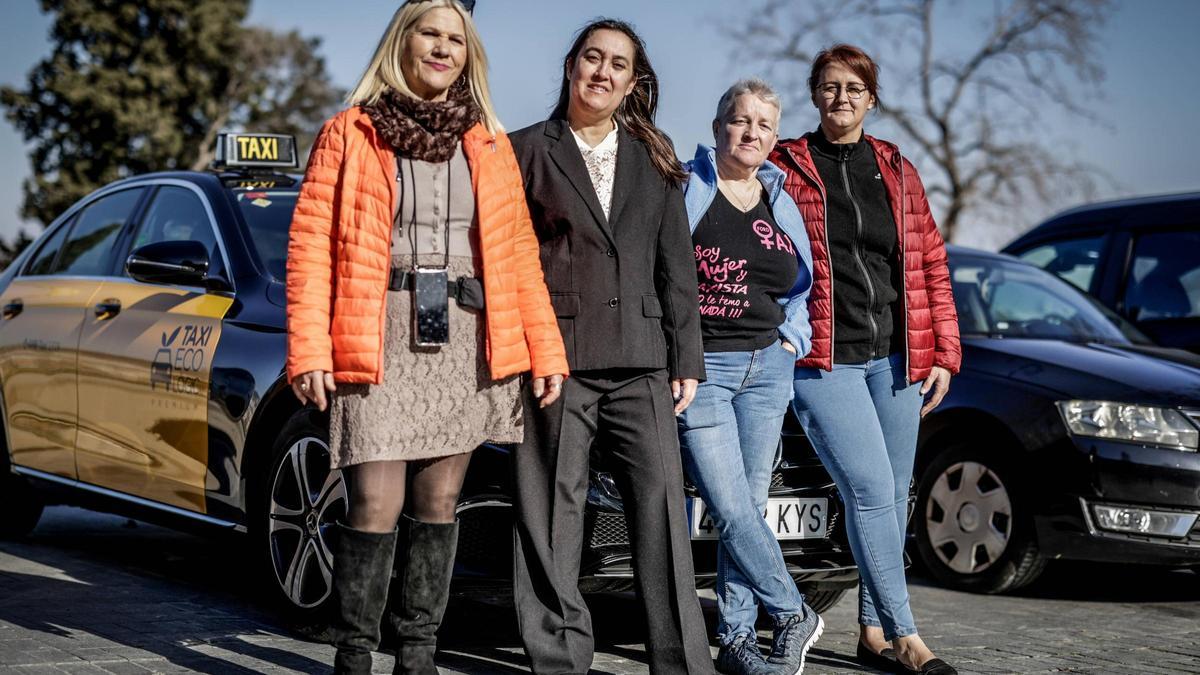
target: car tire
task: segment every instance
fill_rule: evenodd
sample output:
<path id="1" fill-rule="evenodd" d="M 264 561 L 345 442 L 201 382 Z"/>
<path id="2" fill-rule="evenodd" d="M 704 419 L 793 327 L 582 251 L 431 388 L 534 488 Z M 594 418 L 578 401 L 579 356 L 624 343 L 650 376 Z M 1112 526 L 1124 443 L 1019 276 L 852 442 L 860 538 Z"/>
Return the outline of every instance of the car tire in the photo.
<path id="1" fill-rule="evenodd" d="M 333 559 L 328 539 L 334 525 L 345 518 L 347 495 L 341 471 L 330 468 L 327 424 L 316 410 L 307 408 L 294 413 L 277 435 L 268 461 L 260 462 L 255 471 L 250 493 L 251 504 L 249 524 L 251 553 L 259 561 L 261 573 L 273 599 L 294 623 L 301 624 L 317 618 L 327 606 L 331 590 Z"/>
<path id="2" fill-rule="evenodd" d="M 916 508 L 912 518 L 918 556 L 927 571 L 939 582 L 947 587 L 971 592 L 992 594 L 1008 592 L 1032 583 L 1044 569 L 1047 560 L 1039 552 L 1030 515 L 1027 511 L 1017 473 L 996 449 L 957 441 L 941 452 L 924 467 L 918 485 Z"/>
<path id="3" fill-rule="evenodd" d="M 25 536 L 34 530 L 43 512 L 44 503 L 40 496 L 28 484 L 25 480 L 15 475 L 5 473 L 0 475 L 0 539 L 17 539 Z"/>
<path id="4" fill-rule="evenodd" d="M 817 590 L 813 591 L 805 591 L 801 584 L 801 589 L 804 594 L 804 599 L 807 605 L 820 615 L 831 609 L 838 604 L 848 589 Z"/>

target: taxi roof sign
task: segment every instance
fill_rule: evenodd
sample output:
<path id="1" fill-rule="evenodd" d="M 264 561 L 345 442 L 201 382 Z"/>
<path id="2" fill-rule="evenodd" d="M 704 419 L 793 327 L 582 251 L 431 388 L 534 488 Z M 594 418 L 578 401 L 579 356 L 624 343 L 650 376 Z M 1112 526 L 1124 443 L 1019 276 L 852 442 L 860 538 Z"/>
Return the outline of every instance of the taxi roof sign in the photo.
<path id="1" fill-rule="evenodd" d="M 278 167 L 297 168 L 296 145 L 294 136 L 278 134 L 225 132 L 218 135 L 216 157 L 213 163 L 214 168 L 274 168 Z"/>

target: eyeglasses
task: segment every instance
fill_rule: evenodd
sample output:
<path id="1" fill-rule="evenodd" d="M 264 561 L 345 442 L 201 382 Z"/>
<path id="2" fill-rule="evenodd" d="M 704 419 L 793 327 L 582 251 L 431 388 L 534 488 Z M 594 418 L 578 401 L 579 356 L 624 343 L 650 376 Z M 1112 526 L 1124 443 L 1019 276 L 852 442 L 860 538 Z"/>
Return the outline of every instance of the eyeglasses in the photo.
<path id="1" fill-rule="evenodd" d="M 859 84 L 849 84 L 844 87 L 837 83 L 826 83 L 818 86 L 817 91 L 825 100 L 833 100 L 837 98 L 840 91 L 844 91 L 849 99 L 854 100 L 859 100 L 869 91 L 866 86 Z"/>

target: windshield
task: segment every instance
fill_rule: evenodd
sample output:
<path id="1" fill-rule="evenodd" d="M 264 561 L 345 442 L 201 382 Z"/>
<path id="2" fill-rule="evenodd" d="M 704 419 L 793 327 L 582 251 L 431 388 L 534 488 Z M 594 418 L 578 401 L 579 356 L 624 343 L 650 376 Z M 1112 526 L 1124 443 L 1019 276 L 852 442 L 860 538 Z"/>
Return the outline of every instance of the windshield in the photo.
<path id="1" fill-rule="evenodd" d="M 1099 342 L 1125 344 L 1148 341 L 1137 330 L 1111 312 L 1105 311 L 1089 297 L 1053 275 L 1026 264 L 990 259 L 964 257 L 950 260 L 954 296 L 961 334 L 1062 340 L 1076 342 Z"/>
<path id="2" fill-rule="evenodd" d="M 270 275 L 277 280 L 284 281 L 286 273 L 286 258 L 290 225 L 298 193 L 294 190 L 233 190 L 234 196 L 248 228 L 254 247 Z"/>

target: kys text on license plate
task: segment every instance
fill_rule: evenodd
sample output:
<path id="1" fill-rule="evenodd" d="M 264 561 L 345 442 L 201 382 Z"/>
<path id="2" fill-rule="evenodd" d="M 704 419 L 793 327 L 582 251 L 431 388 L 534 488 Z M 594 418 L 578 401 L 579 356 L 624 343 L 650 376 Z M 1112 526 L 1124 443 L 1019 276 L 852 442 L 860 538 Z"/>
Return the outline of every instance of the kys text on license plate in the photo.
<path id="1" fill-rule="evenodd" d="M 828 518 L 827 498 L 769 498 L 764 514 L 764 521 L 779 540 L 799 539 L 818 539 L 826 537 Z M 719 532 L 704 502 L 699 498 L 690 498 L 688 505 L 688 514 L 692 539 L 718 539 Z"/>

